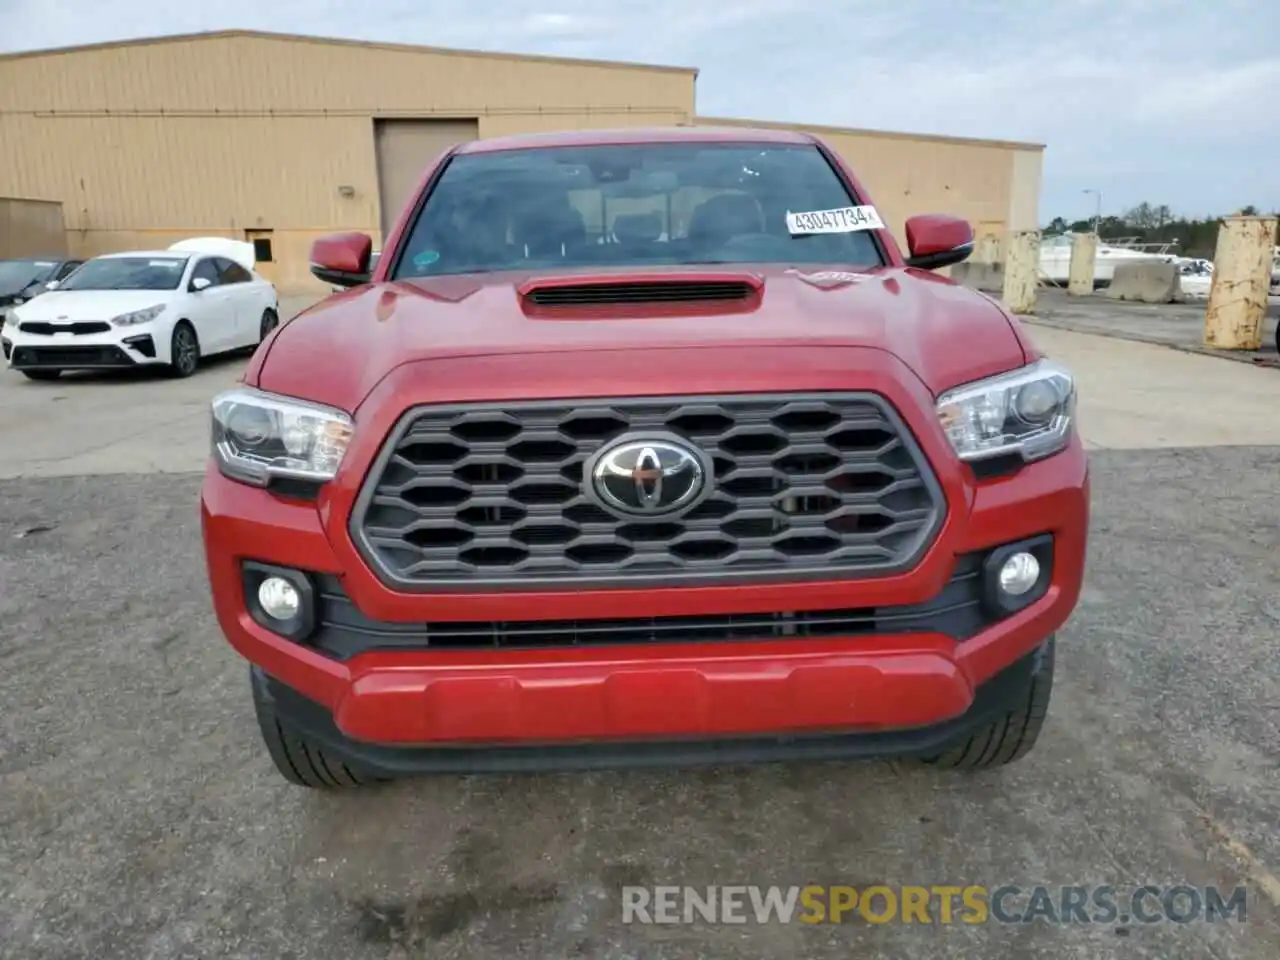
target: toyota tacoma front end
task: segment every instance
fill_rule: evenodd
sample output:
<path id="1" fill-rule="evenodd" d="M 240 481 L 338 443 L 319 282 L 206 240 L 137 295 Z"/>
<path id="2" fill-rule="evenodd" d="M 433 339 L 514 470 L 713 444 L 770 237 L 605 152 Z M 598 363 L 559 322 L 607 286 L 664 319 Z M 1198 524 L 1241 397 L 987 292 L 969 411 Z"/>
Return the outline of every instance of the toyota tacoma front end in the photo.
<path id="1" fill-rule="evenodd" d="M 279 771 L 296 784 L 335 786 L 421 773 L 904 755 L 952 767 L 1006 763 L 1031 749 L 1046 715 L 1057 635 L 1080 596 L 1088 519 L 1088 461 L 1075 427 L 1075 386 L 1070 372 L 1037 352 L 1024 331 L 997 303 L 929 272 L 968 255 L 969 225 L 944 217 L 912 218 L 905 259 L 852 172 L 822 142 L 798 133 L 680 129 L 583 134 L 469 143 L 434 164 L 369 277 L 370 238 L 349 233 L 317 242 L 312 268 L 322 280 L 347 287 L 272 334 L 257 351 L 241 384 L 213 401 L 213 449 L 201 499 L 206 553 L 218 622 L 246 660 L 263 737 Z"/>

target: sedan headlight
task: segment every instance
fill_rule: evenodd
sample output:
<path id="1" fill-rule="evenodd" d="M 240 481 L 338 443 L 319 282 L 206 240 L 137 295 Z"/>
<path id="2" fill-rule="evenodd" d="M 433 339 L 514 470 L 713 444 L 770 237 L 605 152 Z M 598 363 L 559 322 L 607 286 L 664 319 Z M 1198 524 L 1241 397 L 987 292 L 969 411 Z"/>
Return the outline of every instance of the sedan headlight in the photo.
<path id="1" fill-rule="evenodd" d="M 324 482 L 335 477 L 352 437 L 353 423 L 346 413 L 330 407 L 267 393 L 240 386 L 217 395 L 212 402 L 212 452 L 221 472 L 232 479 L 257 486 L 267 486 L 274 478 L 287 478 Z"/>
<path id="2" fill-rule="evenodd" d="M 960 459 L 973 461 L 1011 454 L 1020 455 L 1024 461 L 1038 460 L 1060 451 L 1069 443 L 1075 415 L 1076 393 L 1074 378 L 1066 368 L 1047 359 L 1042 359 L 1021 369 L 946 392 L 938 399 L 937 409 L 943 428 Z"/>
<path id="3" fill-rule="evenodd" d="M 119 315 L 111 319 L 112 324 L 118 326 L 129 326 L 149 322 L 157 318 L 165 308 L 164 303 L 139 310 Z"/>

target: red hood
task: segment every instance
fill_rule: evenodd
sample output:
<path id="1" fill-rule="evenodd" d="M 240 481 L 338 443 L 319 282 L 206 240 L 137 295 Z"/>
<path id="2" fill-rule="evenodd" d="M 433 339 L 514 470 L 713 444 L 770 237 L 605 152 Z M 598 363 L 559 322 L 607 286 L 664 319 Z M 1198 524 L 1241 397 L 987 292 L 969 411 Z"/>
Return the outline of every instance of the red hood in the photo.
<path id="1" fill-rule="evenodd" d="M 1028 359 L 1012 325 L 996 304 L 977 293 L 923 270 L 887 268 L 856 274 L 751 267 L 718 270 L 716 280 L 738 277 L 763 282 L 761 293 L 749 304 L 637 305 L 607 310 L 590 306 L 550 309 L 525 308 L 518 291 L 530 274 L 471 275 L 371 285 L 327 298 L 282 327 L 269 347 L 256 381 L 260 388 L 352 410 L 397 366 L 418 361 L 449 358 L 620 350 L 761 346 L 867 347 L 890 352 L 911 368 L 934 393 L 1016 367 Z M 666 279 L 693 279 L 693 271 L 672 271 Z"/>

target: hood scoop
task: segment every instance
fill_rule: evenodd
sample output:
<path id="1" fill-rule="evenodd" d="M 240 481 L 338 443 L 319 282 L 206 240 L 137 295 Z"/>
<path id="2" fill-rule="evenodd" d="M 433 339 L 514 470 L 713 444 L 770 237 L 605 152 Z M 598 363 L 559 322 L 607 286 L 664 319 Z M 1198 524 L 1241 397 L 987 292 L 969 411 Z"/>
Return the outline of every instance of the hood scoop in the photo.
<path id="1" fill-rule="evenodd" d="M 520 291 L 530 304 L 547 307 L 595 306 L 646 304 L 726 303 L 742 304 L 758 295 L 761 285 L 756 278 L 737 275 L 729 277 L 707 277 L 701 276 L 652 278 L 620 277 L 562 279 L 531 282 Z"/>

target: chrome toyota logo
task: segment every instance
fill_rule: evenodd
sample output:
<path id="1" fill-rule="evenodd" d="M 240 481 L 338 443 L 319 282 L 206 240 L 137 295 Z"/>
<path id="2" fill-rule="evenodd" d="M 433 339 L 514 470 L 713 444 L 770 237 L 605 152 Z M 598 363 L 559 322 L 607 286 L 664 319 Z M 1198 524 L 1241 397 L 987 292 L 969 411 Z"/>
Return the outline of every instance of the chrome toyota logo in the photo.
<path id="1" fill-rule="evenodd" d="M 616 514 L 629 518 L 667 518 L 686 511 L 701 501 L 709 489 L 712 468 L 709 458 L 697 448 L 673 435 L 659 434 L 622 438 L 598 452 L 585 465 L 585 485 L 589 494 L 598 504 Z"/>

